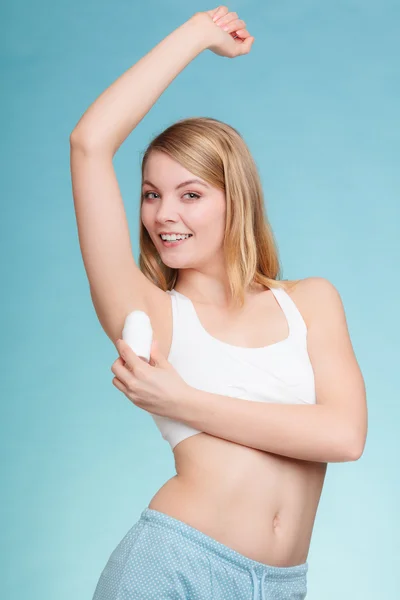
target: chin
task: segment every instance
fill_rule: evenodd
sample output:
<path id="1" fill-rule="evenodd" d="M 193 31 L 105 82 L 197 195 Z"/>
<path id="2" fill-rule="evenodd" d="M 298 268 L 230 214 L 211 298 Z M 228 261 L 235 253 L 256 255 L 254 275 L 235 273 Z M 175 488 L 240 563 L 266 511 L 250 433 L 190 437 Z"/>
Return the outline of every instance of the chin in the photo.
<path id="1" fill-rule="evenodd" d="M 191 268 L 192 265 L 188 256 L 174 256 L 168 255 L 168 251 L 164 252 L 160 252 L 160 257 L 162 261 L 167 267 L 175 269 L 187 268 Z"/>
<path id="2" fill-rule="evenodd" d="M 164 260 L 162 257 L 162 261 L 164 264 L 166 266 L 173 269 L 180 269 L 189 268 L 192 266 L 187 264 L 184 260 Z"/>

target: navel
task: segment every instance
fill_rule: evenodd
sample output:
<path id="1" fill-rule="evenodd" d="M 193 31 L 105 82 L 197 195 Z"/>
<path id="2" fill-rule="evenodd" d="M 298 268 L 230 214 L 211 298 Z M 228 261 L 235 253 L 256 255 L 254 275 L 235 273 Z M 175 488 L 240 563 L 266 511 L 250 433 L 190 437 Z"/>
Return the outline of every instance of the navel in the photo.
<path id="1" fill-rule="evenodd" d="M 280 516 L 279 512 L 277 512 L 274 517 L 272 523 L 273 530 L 275 530 L 279 528 L 281 523 L 280 520 Z"/>

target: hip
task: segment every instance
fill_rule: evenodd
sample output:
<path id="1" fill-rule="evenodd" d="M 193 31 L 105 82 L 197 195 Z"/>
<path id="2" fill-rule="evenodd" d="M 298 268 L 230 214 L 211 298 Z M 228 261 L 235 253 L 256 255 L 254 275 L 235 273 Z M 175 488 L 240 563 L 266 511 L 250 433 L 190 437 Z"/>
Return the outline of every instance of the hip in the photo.
<path id="1" fill-rule="evenodd" d="M 306 597 L 308 562 L 290 567 L 277 567 L 250 559 L 186 523 L 153 509 L 147 507 L 142 512 L 139 520 L 127 533 L 112 553 L 102 572 L 92 600 L 144 600 L 148 598 L 207 600 L 256 600 L 273 596 L 277 600 L 302 600 Z"/>

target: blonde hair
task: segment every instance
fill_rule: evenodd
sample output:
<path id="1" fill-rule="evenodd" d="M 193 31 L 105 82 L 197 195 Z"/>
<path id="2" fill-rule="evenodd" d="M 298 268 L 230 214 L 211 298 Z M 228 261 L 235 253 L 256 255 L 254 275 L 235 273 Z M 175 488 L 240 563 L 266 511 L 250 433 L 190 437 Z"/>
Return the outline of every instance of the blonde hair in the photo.
<path id="1" fill-rule="evenodd" d="M 267 287 L 286 287 L 280 279 L 280 267 L 277 247 L 272 230 L 265 212 L 262 187 L 256 165 L 244 140 L 236 129 L 216 119 L 205 117 L 193 117 L 181 120 L 171 125 L 152 140 L 143 155 L 141 169 L 143 182 L 145 165 L 152 151 L 164 152 L 192 173 L 201 178 L 211 185 L 224 191 L 226 199 L 226 219 L 223 248 L 233 303 L 243 308 L 247 288 L 254 283 Z M 166 291 L 174 288 L 178 275 L 178 269 L 170 268 L 164 264 L 140 217 L 140 242 L 139 267 L 145 276 L 161 289 Z"/>

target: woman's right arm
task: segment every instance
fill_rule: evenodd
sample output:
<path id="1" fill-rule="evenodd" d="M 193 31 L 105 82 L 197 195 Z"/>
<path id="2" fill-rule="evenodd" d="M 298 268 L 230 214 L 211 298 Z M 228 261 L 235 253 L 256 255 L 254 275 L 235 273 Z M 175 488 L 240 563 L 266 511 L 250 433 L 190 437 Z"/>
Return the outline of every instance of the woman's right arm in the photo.
<path id="1" fill-rule="evenodd" d="M 171 33 L 106 89 L 86 111 L 72 132 L 70 138 L 70 158 L 72 187 L 80 247 L 94 305 L 99 320 L 105 332 L 114 343 L 121 335 L 126 315 L 133 310 L 145 310 L 150 316 L 166 295 L 147 278 L 137 266 L 133 257 L 127 220 L 112 161 L 114 155 L 122 143 L 150 109 L 162 93 L 185 66 L 211 43 L 210 38 L 215 25 L 206 13 L 197 13 Z"/>

